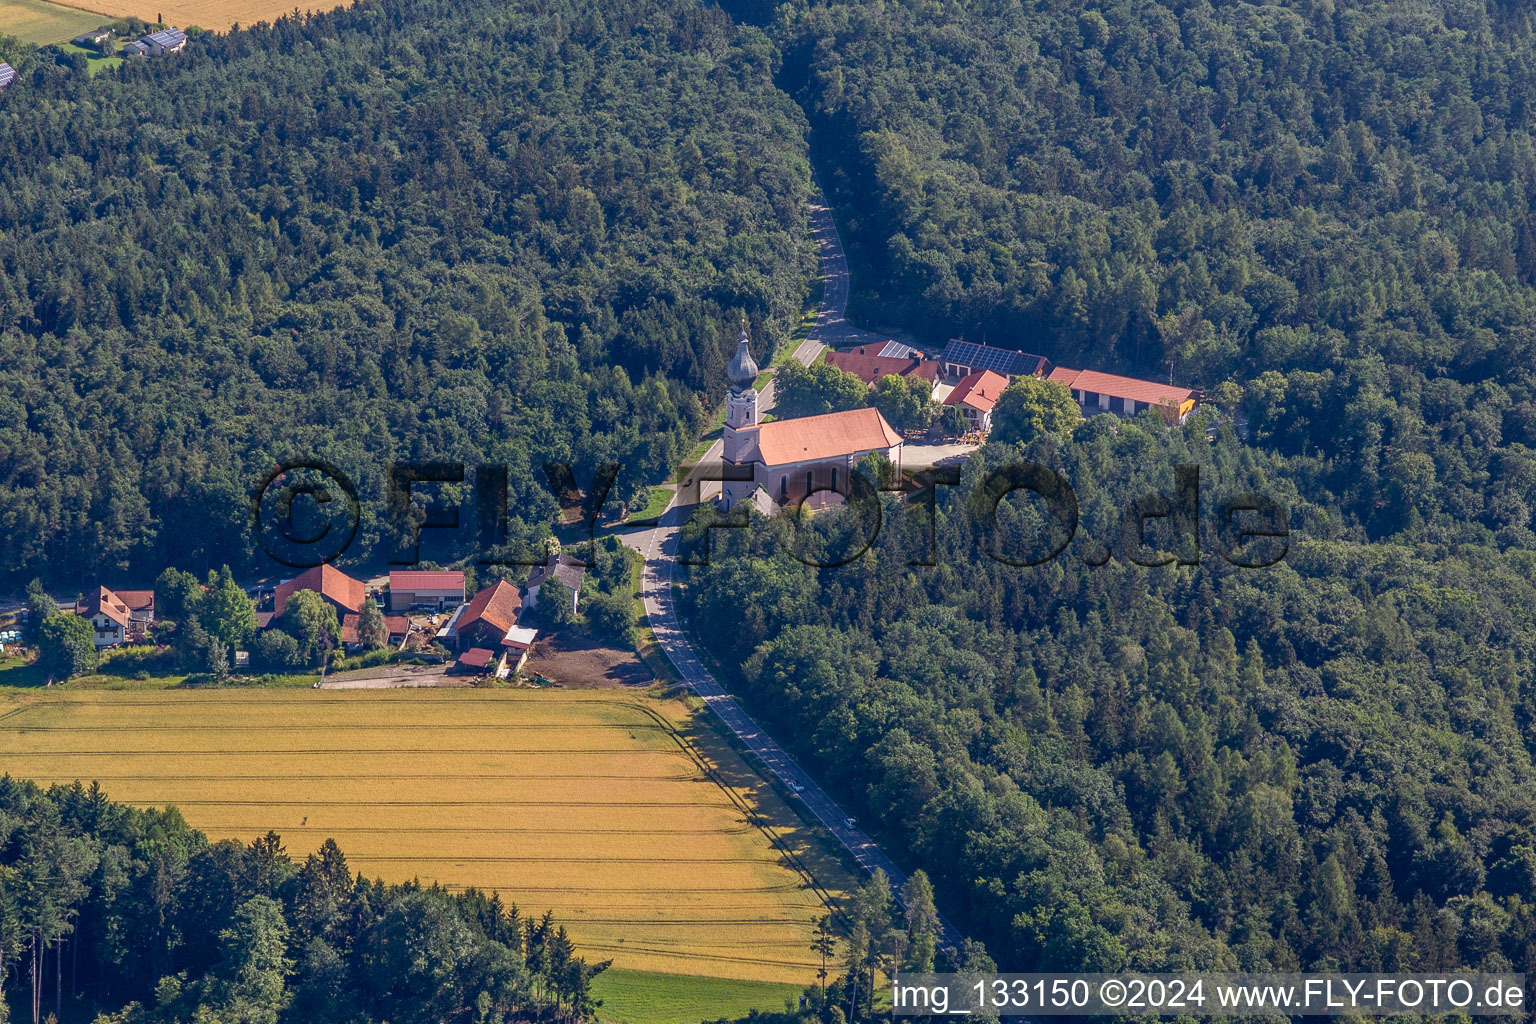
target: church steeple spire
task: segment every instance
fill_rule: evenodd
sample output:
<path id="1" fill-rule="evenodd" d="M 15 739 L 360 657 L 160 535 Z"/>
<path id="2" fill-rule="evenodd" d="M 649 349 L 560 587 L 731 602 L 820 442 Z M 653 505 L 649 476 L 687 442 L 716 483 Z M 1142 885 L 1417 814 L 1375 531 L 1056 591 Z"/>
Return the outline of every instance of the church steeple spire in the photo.
<path id="1" fill-rule="evenodd" d="M 727 376 L 733 392 L 740 393 L 754 384 L 760 370 L 750 352 L 750 338 L 745 315 L 742 316 L 740 333 L 737 340 L 737 350 L 727 369 Z"/>
<path id="2" fill-rule="evenodd" d="M 759 422 L 758 393 L 754 385 L 760 370 L 750 351 L 750 337 L 745 316 L 743 316 L 736 352 L 727 369 L 727 376 L 731 386 L 727 398 L 727 413 L 722 433 L 724 460 L 739 465 L 750 461 L 755 433 L 743 432 L 746 428 L 756 428 Z M 751 495 L 756 482 L 726 482 L 722 487 L 722 501 L 728 509 L 738 500 Z"/>

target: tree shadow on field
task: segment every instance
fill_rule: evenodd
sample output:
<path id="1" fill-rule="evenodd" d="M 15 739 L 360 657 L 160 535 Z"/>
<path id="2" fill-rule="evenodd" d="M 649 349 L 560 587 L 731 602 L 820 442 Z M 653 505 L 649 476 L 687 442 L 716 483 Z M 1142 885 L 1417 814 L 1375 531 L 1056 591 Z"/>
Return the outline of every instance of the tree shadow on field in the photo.
<path id="1" fill-rule="evenodd" d="M 751 765 L 757 759 L 716 727 L 709 711 L 700 709 L 684 723 L 677 724 L 678 734 L 689 744 L 719 784 L 736 800 L 748 822 L 766 833 L 786 867 L 808 880 L 806 884 L 830 907 L 834 915 L 841 915 L 846 897 L 857 886 L 858 872 L 816 822 L 802 815 L 766 776 Z"/>

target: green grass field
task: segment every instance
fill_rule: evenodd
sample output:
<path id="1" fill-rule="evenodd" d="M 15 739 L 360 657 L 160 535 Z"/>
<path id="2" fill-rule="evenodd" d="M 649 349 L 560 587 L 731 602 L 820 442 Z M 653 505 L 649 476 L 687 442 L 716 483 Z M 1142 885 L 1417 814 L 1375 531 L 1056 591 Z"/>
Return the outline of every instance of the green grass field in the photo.
<path id="1" fill-rule="evenodd" d="M 101 15 L 41 0 L 0 0 L 0 34 L 11 35 L 29 43 L 42 44 L 63 42 L 100 25 L 108 19 Z"/>
<path id="2" fill-rule="evenodd" d="M 189 822 L 215 838 L 250 838 L 275 829 L 296 857 L 334 836 L 356 870 L 394 882 L 417 878 L 497 890 L 531 914 L 553 909 L 588 958 L 615 960 L 609 1011 L 636 1024 L 669 1020 L 668 999 L 699 1007 L 720 992 L 722 1008 L 693 1015 L 718 1017 L 772 994 L 765 1008 L 781 1008 L 784 993 L 813 980 L 812 924 L 851 882 L 838 860 L 713 730 L 700 727 L 683 704 L 605 691 L 335 691 L 285 690 L 109 691 L 71 689 L 0 694 L 0 770 L 46 783 L 96 779 L 114 799 L 144 806 L 178 805 Z"/>
<path id="3" fill-rule="evenodd" d="M 613 968 L 598 977 L 593 986 L 594 994 L 604 1002 L 599 1011 L 599 1019 L 617 1024 L 677 1024 L 681 1022 L 696 1022 L 723 1017 L 733 1019 L 743 1017 L 751 1010 L 782 1010 L 786 999 L 795 1006 L 804 986 L 713 978 L 664 975 Z"/>

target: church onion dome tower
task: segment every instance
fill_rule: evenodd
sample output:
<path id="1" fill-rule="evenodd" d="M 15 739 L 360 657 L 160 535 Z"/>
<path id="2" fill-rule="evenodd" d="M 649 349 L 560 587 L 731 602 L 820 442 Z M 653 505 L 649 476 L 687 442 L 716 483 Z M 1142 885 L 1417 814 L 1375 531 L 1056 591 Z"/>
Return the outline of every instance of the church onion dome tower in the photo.
<path id="1" fill-rule="evenodd" d="M 744 318 L 738 339 L 737 350 L 727 369 L 727 375 L 730 382 L 732 391 L 740 393 L 753 385 L 760 371 L 750 352 L 750 339 Z"/>

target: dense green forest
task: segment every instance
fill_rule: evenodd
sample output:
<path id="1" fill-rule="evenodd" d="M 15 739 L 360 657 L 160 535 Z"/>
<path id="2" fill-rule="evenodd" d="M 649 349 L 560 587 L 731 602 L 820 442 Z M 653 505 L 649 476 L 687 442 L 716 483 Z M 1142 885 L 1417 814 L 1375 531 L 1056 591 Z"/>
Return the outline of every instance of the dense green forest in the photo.
<path id="1" fill-rule="evenodd" d="M 290 859 L 275 833 L 245 844 L 233 840 L 211 843 L 175 810 L 140 810 L 112 803 L 93 785 L 47 789 L 6 777 L 0 780 L 0 989 L 0 1020 L 87 1019 L 96 1011 L 98 1024 L 175 1024 L 216 1021 L 250 1024 L 431 1024 L 452 1019 L 486 1024 L 543 1019 L 576 1022 L 594 1012 L 589 982 L 607 966 L 585 962 L 549 914 L 533 920 L 493 895 L 410 884 L 391 886 L 352 876 L 342 851 L 330 840 L 299 864 Z"/>
<path id="2" fill-rule="evenodd" d="M 769 350 L 797 318 L 814 264 L 803 208 L 809 177 L 802 113 L 772 82 L 772 45 L 760 29 L 737 29 L 720 9 L 685 0 L 637 0 L 605 5 L 378 0 L 341 12 L 198 40 L 189 53 L 88 78 L 62 51 L 41 51 L 0 104 L 0 565 L 16 587 L 34 575 L 84 587 L 102 575 L 151 579 L 165 565 L 248 568 L 253 549 L 247 495 L 277 459 L 322 455 L 357 480 L 365 511 L 358 551 L 381 536 L 385 462 L 394 457 L 508 464 L 514 537 L 547 528 L 554 506 L 539 466 L 564 459 L 584 481 L 600 461 L 624 463 L 614 499 L 634 501 L 687 452 L 714 396 L 742 313 Z"/>
<path id="3" fill-rule="evenodd" d="M 958 3 L 794 1 L 765 16 L 784 51 L 783 81 L 801 100 L 814 128 L 813 150 L 845 221 L 854 285 L 849 315 L 904 326 L 933 341 L 956 335 L 1042 353 L 1060 364 L 1131 372 L 1237 397 L 1257 445 L 1318 460 L 1309 467 L 1350 515 L 1350 525 L 1376 537 L 1438 519 L 1433 536 L 1446 539 L 1504 530 L 1501 543 L 1532 544 L 1533 468 L 1527 447 L 1536 441 L 1536 78 L 1536 23 L 1528 5 L 1499 0 L 1434 3 L 1351 0 L 1215 3 L 1204 0 L 992 0 Z"/>
<path id="4" fill-rule="evenodd" d="M 784 53 L 781 81 L 805 107 L 822 176 L 843 214 L 855 285 L 850 314 L 937 340 L 956 335 L 1205 389 L 1207 411 L 1184 428 L 1099 416 L 1079 426 L 1010 409 L 957 488 L 938 487 L 935 566 L 919 567 L 921 502 L 890 506 L 871 554 L 845 568 L 813 570 L 793 556 L 836 546 L 816 539 L 858 518 L 851 509 L 799 531 L 784 521 L 717 533 L 713 565 L 693 569 L 687 597 L 697 627 L 755 709 L 861 812 L 897 857 L 928 870 L 942 905 L 1007 968 L 1536 969 L 1536 604 L 1535 465 L 1536 199 L 1536 26 L 1526 6 L 1507 3 L 1204 2 L 829 3 L 735 6 L 768 26 Z M 1176 464 L 1202 466 L 1203 548 L 1199 566 L 1143 567 L 1118 543 L 1120 511 L 1146 492 L 1173 496 Z M 1017 457 L 1059 469 L 1077 490 L 1083 528 L 1061 557 L 1036 567 L 1005 565 L 994 554 L 1036 555 L 1046 523 L 1035 506 L 1007 498 L 993 526 L 979 482 Z M 1220 496 L 1248 490 L 1287 506 L 1293 535 L 1279 565 L 1241 570 L 1218 557 L 1213 514 Z"/>
<path id="5" fill-rule="evenodd" d="M 1438 970 L 1461 966 L 1536 971 L 1536 573 L 1536 557 L 1524 550 L 1349 542 L 1332 526 L 1327 507 L 1301 496 L 1283 459 L 1257 454 L 1225 427 L 1208 439 L 1203 419 L 1172 429 L 1153 413 L 1131 423 L 1106 415 L 1026 447 L 990 443 L 968 462 L 959 487 L 938 487 L 932 567 L 915 567 L 927 551 L 925 502 L 888 503 L 884 527 L 867 555 L 842 569 L 808 568 L 807 536 L 843 528 L 825 512 L 801 533 L 786 516 L 716 533 L 709 567 L 694 567 L 686 594 L 694 629 L 725 665 L 743 665 L 737 682 L 751 707 L 896 857 L 929 872 L 942 907 L 1006 969 Z M 1146 493 L 1174 496 L 1174 466 L 1201 467 L 1203 536 L 1198 566 L 1141 568 L 1117 537 L 1122 510 Z M 1029 569 L 1003 563 L 1043 555 L 1035 541 L 1048 533 L 1037 502 L 1005 498 L 995 520 L 977 500 L 986 475 L 1020 458 L 1059 468 L 1081 505 L 1080 533 L 1059 558 Z M 1269 568 L 1235 568 L 1219 556 L 1213 513 L 1219 497 L 1255 489 L 1288 506 L 1295 529 L 1285 559 Z M 1173 548 L 1166 524 L 1153 522 L 1149 548 Z"/>

